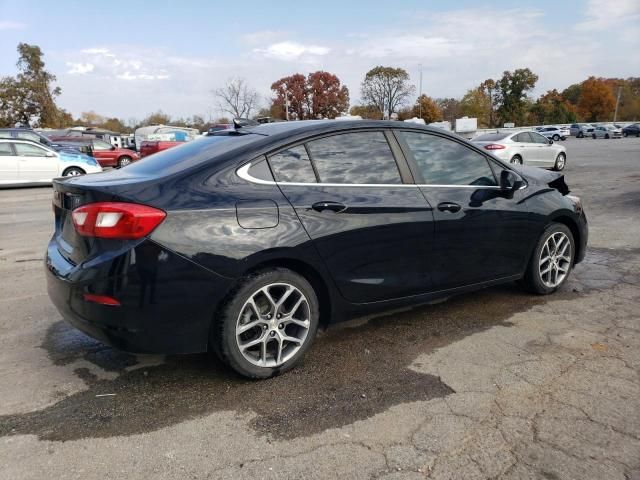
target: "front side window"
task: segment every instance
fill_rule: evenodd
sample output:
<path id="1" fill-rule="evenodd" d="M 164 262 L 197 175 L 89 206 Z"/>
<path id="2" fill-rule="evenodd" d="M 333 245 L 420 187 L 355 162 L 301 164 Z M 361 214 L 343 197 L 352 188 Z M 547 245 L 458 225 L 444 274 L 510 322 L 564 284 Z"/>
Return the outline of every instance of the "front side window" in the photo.
<path id="1" fill-rule="evenodd" d="M 531 136 L 534 143 L 545 144 L 546 144 L 550 141 L 547 138 L 541 135 L 534 132 L 529 132 Z"/>
<path id="2" fill-rule="evenodd" d="M 100 140 L 93 140 L 93 149 L 102 151 L 105 150 L 110 150 L 112 146 L 108 143 L 104 141 Z"/>
<path id="3" fill-rule="evenodd" d="M 306 183 L 316 183 L 316 177 L 310 160 L 304 145 L 300 145 L 281 151 L 269 158 L 269 162 L 273 171 L 276 181 L 281 182 Z"/>
<path id="4" fill-rule="evenodd" d="M 0 143 L 0 156 L 13 156 L 13 152 L 10 143 L 6 143 L 2 142 L 4 143 Z"/>
<path id="5" fill-rule="evenodd" d="M 11 131 L 0 131 L 0 138 L 13 138 L 12 135 Z"/>
<path id="6" fill-rule="evenodd" d="M 338 134 L 311 141 L 307 145 L 321 183 L 357 184 L 398 184 L 402 183 L 398 168 L 390 147 L 383 132 L 359 132 L 355 133 Z"/>
<path id="7" fill-rule="evenodd" d="M 34 145 L 27 144 L 21 143 L 17 143 L 13 145 L 15 145 L 16 151 L 18 156 L 31 157 L 45 157 L 47 152 L 46 150 Z"/>
<path id="8" fill-rule="evenodd" d="M 425 183 L 432 185 L 468 185 L 491 186 L 497 185 L 495 178 L 486 158 L 482 155 L 459 143 L 449 139 L 430 134 L 414 132 L 402 132 L 401 134 L 407 143 Z"/>

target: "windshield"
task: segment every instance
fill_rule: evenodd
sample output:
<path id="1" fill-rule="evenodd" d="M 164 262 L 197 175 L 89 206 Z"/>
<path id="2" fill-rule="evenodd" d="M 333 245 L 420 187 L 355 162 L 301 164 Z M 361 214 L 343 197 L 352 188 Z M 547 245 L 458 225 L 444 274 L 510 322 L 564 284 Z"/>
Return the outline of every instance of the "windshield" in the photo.
<path id="1" fill-rule="evenodd" d="M 496 141 L 504 139 L 510 135 L 510 133 L 486 133 L 488 134 L 483 134 L 476 137 L 471 140 L 473 141 Z"/>
<path id="2" fill-rule="evenodd" d="M 264 137 L 254 134 L 245 134 L 239 135 L 235 134 L 223 135 L 218 134 L 214 136 L 204 138 L 196 142 L 187 142 L 182 145 L 153 154 L 127 166 L 126 170 L 135 174 L 149 175 L 158 174 L 172 174 L 205 162 L 214 162 L 217 157 L 231 150 L 245 146 Z"/>

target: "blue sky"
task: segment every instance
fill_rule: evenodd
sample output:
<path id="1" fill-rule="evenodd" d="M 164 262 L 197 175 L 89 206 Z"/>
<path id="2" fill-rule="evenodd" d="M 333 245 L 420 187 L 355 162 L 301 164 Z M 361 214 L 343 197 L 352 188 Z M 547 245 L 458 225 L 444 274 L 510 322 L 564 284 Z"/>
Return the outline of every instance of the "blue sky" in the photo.
<path id="1" fill-rule="evenodd" d="M 270 83 L 285 75 L 322 69 L 337 74 L 350 89 L 352 104 L 358 101 L 360 83 L 367 70 L 377 65 L 399 66 L 408 70 L 417 85 L 419 64 L 423 65 L 423 92 L 435 97 L 459 97 L 486 78 L 499 76 L 504 70 L 529 66 L 540 78 L 535 94 L 551 88 L 563 88 L 590 75 L 627 77 L 640 75 L 640 0 L 503 2 L 461 1 L 375 1 L 271 2 L 246 0 L 237 2 L 142 1 L 78 2 L 58 0 L 54 3 L 0 0 L 0 74 L 15 74 L 16 44 L 22 41 L 41 46 L 49 70 L 56 74 L 63 93 L 58 103 L 76 115 L 87 110 L 128 119 L 140 118 L 159 109 L 176 116 L 199 114 L 216 117 L 220 114 L 211 91 L 233 76 L 243 76 L 263 97 L 266 105 Z"/>

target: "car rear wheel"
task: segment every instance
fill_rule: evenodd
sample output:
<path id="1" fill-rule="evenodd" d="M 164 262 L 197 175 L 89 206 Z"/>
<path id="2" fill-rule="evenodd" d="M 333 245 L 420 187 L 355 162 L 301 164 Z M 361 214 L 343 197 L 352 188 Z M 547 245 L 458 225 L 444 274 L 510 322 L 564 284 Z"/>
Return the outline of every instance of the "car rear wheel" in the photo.
<path id="1" fill-rule="evenodd" d="M 557 155 L 553 169 L 556 171 L 560 171 L 563 170 L 566 164 L 566 155 L 562 152 Z"/>
<path id="2" fill-rule="evenodd" d="M 628 137 L 628 133 L 627 132 L 623 132 L 623 137 L 626 137 L 624 138 Z"/>
<path id="3" fill-rule="evenodd" d="M 541 236 L 531 258 L 522 282 L 524 287 L 531 292 L 544 295 L 552 293 L 558 289 L 567 279 L 572 268 L 575 252 L 575 244 L 573 236 L 570 230 L 566 225 L 558 223 L 552 223 L 545 230 Z"/>
<path id="4" fill-rule="evenodd" d="M 121 168 L 125 166 L 130 164 L 132 160 L 131 157 L 127 156 L 123 156 L 119 158 L 118 163 L 118 167 Z"/>
<path id="5" fill-rule="evenodd" d="M 605 134 L 605 138 L 604 136 L 605 139 L 610 139 L 610 138 L 609 134 Z"/>
<path id="6" fill-rule="evenodd" d="M 582 138 L 584 137 L 584 133 L 583 132 L 579 132 L 577 135 L 577 138 Z"/>
<path id="7" fill-rule="evenodd" d="M 596 134 L 594 134 L 596 133 L 592 134 L 592 138 L 595 139 L 596 139 Z"/>
<path id="8" fill-rule="evenodd" d="M 213 349 L 223 362 L 241 375 L 251 378 L 268 378 L 287 371 L 295 366 L 302 358 L 313 342 L 319 322 L 319 307 L 317 297 L 312 287 L 306 279 L 293 271 L 281 267 L 256 273 L 243 279 L 231 295 L 214 322 L 210 342 Z"/>
<path id="9" fill-rule="evenodd" d="M 83 175 L 87 172 L 78 167 L 69 167 L 63 172 L 63 176 L 76 176 Z"/>
<path id="10" fill-rule="evenodd" d="M 511 158 L 510 162 L 513 164 L 517 164 L 522 165 L 523 163 L 522 157 L 519 155 L 515 155 Z"/>
<path id="11" fill-rule="evenodd" d="M 556 135 L 553 135 L 552 139 L 555 141 L 559 141 L 560 140 L 560 136 L 558 134 L 554 134 Z"/>

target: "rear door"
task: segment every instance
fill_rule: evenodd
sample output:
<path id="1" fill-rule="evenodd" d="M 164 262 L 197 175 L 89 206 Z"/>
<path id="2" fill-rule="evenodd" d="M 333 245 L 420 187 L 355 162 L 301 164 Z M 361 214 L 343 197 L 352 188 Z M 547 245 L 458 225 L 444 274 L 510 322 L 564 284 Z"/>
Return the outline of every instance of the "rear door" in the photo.
<path id="1" fill-rule="evenodd" d="M 15 154 L 12 144 L 8 142 L 0 142 L 0 184 L 10 184 L 19 182 L 18 165 L 18 158 Z"/>
<path id="2" fill-rule="evenodd" d="M 495 168 L 503 168 L 496 162 L 488 160 L 484 155 L 457 140 L 431 133 L 412 131 L 398 131 L 397 135 L 409 161 L 416 180 L 421 182 L 420 189 L 434 209 L 435 224 L 433 281 L 435 289 L 448 289 L 515 275 L 523 271 L 531 245 L 531 226 L 522 190 L 508 193 L 502 191 L 498 185 Z"/>
<path id="3" fill-rule="evenodd" d="M 15 143 L 14 147 L 19 160 L 19 177 L 21 181 L 30 182 L 46 182 L 58 176 L 58 158 L 55 156 L 47 156 L 50 151 L 37 145 L 28 143 Z"/>
<path id="4" fill-rule="evenodd" d="M 529 134 L 529 132 L 522 132 L 512 137 L 512 141 L 517 143 L 521 153 L 523 160 L 524 164 L 531 164 L 537 162 L 537 149 L 533 143 Z"/>
<path id="5" fill-rule="evenodd" d="M 392 135 L 381 130 L 371 131 L 354 131 L 329 135 L 287 148 L 269 156 L 269 162 L 281 190 L 289 200 L 333 277 L 337 287 L 345 299 L 354 303 L 364 303 L 402 297 L 426 292 L 431 289 L 430 262 L 434 226 L 432 209 L 418 188 L 412 184 L 411 175 L 402 157 L 397 164 L 394 154 L 401 156 L 401 152 Z"/>

